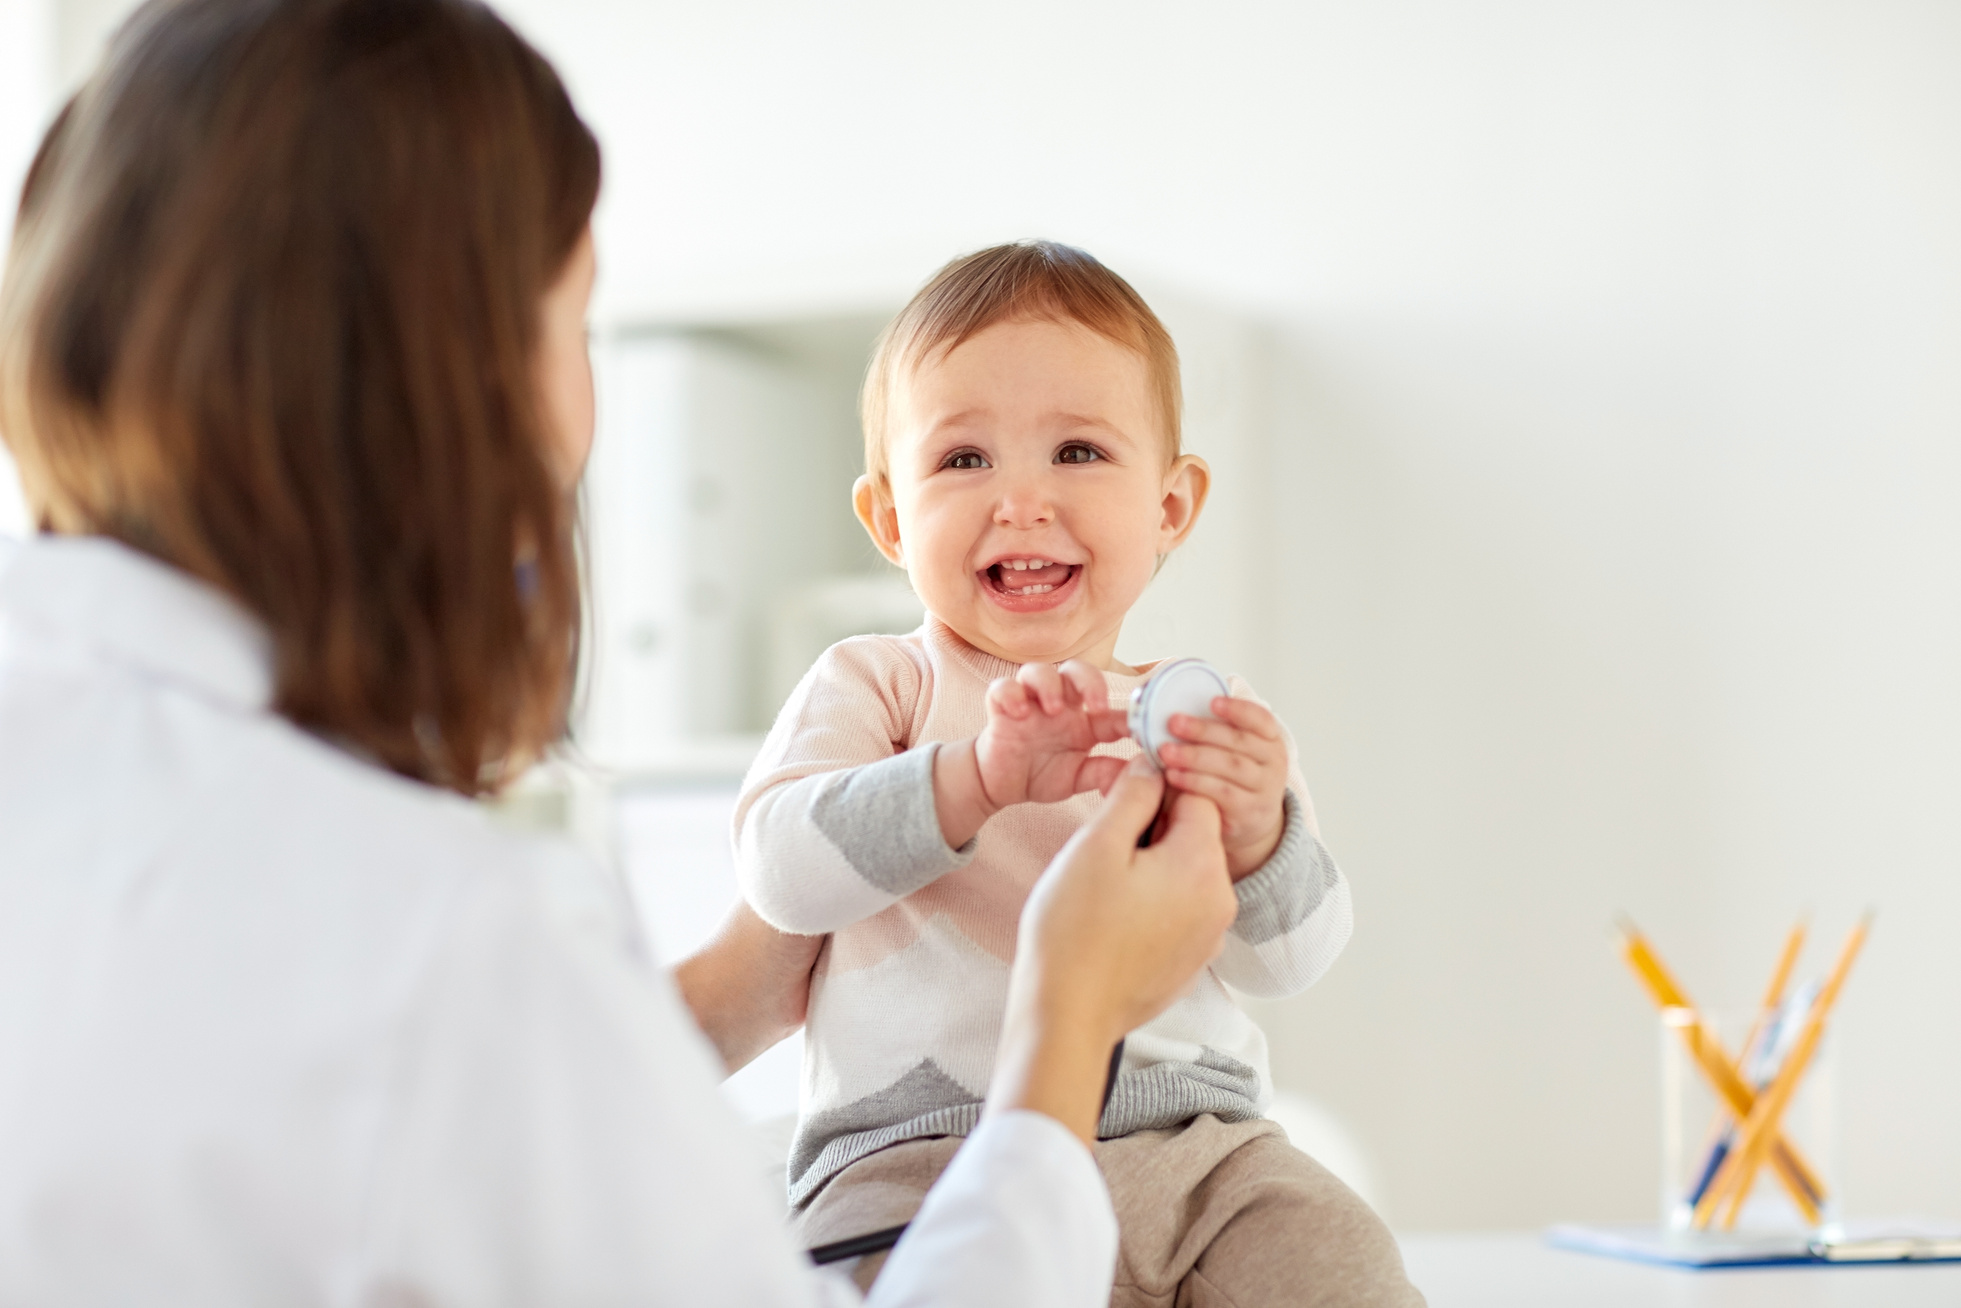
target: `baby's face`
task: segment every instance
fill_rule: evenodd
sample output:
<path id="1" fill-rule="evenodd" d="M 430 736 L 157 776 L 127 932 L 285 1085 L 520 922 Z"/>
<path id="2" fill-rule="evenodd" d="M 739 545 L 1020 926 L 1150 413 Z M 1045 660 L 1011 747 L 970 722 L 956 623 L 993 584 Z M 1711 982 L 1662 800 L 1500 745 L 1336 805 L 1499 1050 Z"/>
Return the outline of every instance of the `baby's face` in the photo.
<path id="1" fill-rule="evenodd" d="M 887 556 L 903 565 L 926 606 L 973 646 L 1016 663 L 1083 658 L 1109 668 L 1123 619 L 1150 581 L 1158 559 L 1188 534 L 1206 492 L 1205 465 L 1190 456 L 1171 461 L 1142 356 L 1075 323 L 1022 321 L 996 324 L 899 382 L 891 398 L 888 455 L 890 500 L 860 488 L 859 513 Z"/>

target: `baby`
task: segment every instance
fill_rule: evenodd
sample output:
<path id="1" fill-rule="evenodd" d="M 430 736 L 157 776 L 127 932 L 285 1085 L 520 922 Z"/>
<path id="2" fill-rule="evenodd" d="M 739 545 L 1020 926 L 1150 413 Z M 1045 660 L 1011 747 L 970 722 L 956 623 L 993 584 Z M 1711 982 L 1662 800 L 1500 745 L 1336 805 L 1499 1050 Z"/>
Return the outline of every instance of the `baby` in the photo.
<path id="1" fill-rule="evenodd" d="M 992 1071 L 1020 911 L 1030 888 L 1138 748 L 1127 736 L 1123 706 L 1151 670 L 1115 660 L 1121 626 L 1160 562 L 1192 532 L 1209 491 L 1207 465 L 1180 450 L 1180 381 L 1175 346 L 1156 316 L 1128 284 L 1083 252 L 1043 241 L 989 248 L 946 266 L 882 336 L 863 394 L 866 470 L 854 489 L 856 512 L 882 554 L 906 570 L 929 615 L 911 636 L 851 638 L 826 651 L 788 700 L 747 779 L 733 819 L 743 893 L 763 917 L 786 932 L 829 935 L 809 996 L 802 1113 L 789 1164 L 790 1199 L 808 1245 L 904 1222 L 978 1117 Z M 1170 785 L 1214 801 L 1240 910 L 1220 955 L 1179 1002 L 1128 1038 L 1097 1149 L 1123 1229 L 1116 1302 L 1212 1301 L 1235 1304 L 1416 1302 L 1387 1231 L 1361 1203 L 1261 1117 L 1270 1095 L 1265 1040 L 1225 987 L 1265 997 L 1296 994 L 1325 973 L 1351 933 L 1350 888 L 1321 844 L 1289 736 L 1241 681 L 1207 719 L 1174 716 L 1162 755 Z M 880 1260 L 864 1259 L 856 1274 L 867 1285 Z"/>

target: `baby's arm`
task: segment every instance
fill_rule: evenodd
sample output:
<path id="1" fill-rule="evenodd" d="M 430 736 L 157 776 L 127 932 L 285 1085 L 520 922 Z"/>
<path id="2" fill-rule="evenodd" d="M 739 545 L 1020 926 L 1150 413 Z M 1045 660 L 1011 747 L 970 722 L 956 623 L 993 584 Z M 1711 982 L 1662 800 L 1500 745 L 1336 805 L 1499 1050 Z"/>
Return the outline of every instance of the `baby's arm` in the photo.
<path id="1" fill-rule="evenodd" d="M 903 749 L 923 682 L 920 668 L 900 645 L 874 637 L 845 641 L 825 653 L 787 703 L 750 772 L 734 816 L 738 871 L 744 897 L 771 926 L 801 935 L 829 932 L 872 915 L 969 861 L 980 826 L 1002 807 L 1025 802 L 1053 802 L 1113 783 L 1123 760 L 1089 753 L 1094 746 L 1126 735 L 1123 713 L 1109 709 L 1103 676 L 1085 664 L 1029 664 L 987 690 L 988 724 L 976 739 Z"/>
<path id="2" fill-rule="evenodd" d="M 1286 796 L 1286 828 L 1278 848 L 1261 868 L 1234 885 L 1241 907 L 1213 969 L 1223 981 L 1249 994 L 1270 999 L 1300 993 L 1330 968 L 1352 933 L 1353 920 L 1349 884 L 1313 830 L 1307 790 L 1296 774 Z"/>
<path id="3" fill-rule="evenodd" d="M 780 930 L 800 934 L 825 934 L 870 916 L 971 860 L 971 838 L 953 848 L 943 836 L 933 793 L 937 743 L 905 749 L 923 682 L 922 670 L 899 642 L 873 637 L 848 640 L 826 652 L 798 686 L 776 721 L 744 783 L 734 816 L 736 859 L 742 894 L 761 917 Z"/>
<path id="4" fill-rule="evenodd" d="M 1242 681 L 1232 678 L 1233 697 L 1222 724 L 1173 719 L 1173 730 L 1183 743 L 1164 748 L 1170 781 L 1182 788 L 1211 797 L 1220 805 L 1240 912 L 1212 969 L 1232 986 L 1263 998 L 1297 994 L 1324 974 L 1344 946 L 1353 928 L 1349 885 L 1321 843 L 1292 738 Z"/>

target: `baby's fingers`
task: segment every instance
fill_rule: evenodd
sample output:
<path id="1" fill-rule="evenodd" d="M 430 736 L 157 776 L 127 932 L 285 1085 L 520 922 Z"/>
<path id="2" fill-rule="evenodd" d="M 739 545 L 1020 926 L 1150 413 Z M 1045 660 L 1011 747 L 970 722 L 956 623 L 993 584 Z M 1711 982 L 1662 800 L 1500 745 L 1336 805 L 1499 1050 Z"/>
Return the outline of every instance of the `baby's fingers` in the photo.
<path id="1" fill-rule="evenodd" d="M 1109 692 L 1103 673 L 1082 659 L 1071 659 L 1060 665 L 1060 672 L 1082 705 L 1093 713 L 1108 708 Z"/>
<path id="2" fill-rule="evenodd" d="M 1160 747 L 1160 756 L 1168 767 L 1215 776 L 1234 783 L 1248 790 L 1257 791 L 1267 778 L 1270 769 L 1269 762 L 1260 760 L 1234 749 L 1212 745 L 1183 742 L 1169 742 Z"/>
<path id="3" fill-rule="evenodd" d="M 1174 790 L 1210 800 L 1223 812 L 1240 813 L 1248 811 L 1248 806 L 1259 803 L 1259 796 L 1254 792 L 1217 775 L 1172 766 L 1165 771 L 1165 779 Z"/>
<path id="4" fill-rule="evenodd" d="M 1092 709 L 1087 714 L 1094 737 L 1099 742 L 1108 742 L 1128 737 L 1130 733 L 1127 714 L 1123 710 L 1105 709 Z"/>
<path id="5" fill-rule="evenodd" d="M 1008 678 L 998 678 L 990 683 L 987 694 L 987 703 L 990 714 L 997 713 L 1016 721 L 1024 720 L 1034 711 L 1035 703 L 1028 691 L 1016 680 Z"/>
<path id="6" fill-rule="evenodd" d="M 1278 737 L 1269 737 L 1230 721 L 1176 714 L 1169 721 L 1171 732 L 1177 740 L 1234 751 L 1265 763 L 1284 763 L 1286 756 L 1285 742 Z M 1234 703 L 1228 699 L 1214 700 L 1214 705 Z"/>
<path id="7" fill-rule="evenodd" d="M 1069 706 L 1074 688 L 1065 681 L 1061 671 L 1054 664 L 1042 663 L 1023 664 L 1016 674 L 1015 680 L 1038 702 L 1044 712 L 1052 715 Z"/>
<path id="8" fill-rule="evenodd" d="M 1278 744 L 1284 743 L 1284 736 L 1277 717 L 1265 706 L 1255 701 L 1225 696 L 1214 698 L 1210 707 L 1217 717 L 1257 737 Z"/>

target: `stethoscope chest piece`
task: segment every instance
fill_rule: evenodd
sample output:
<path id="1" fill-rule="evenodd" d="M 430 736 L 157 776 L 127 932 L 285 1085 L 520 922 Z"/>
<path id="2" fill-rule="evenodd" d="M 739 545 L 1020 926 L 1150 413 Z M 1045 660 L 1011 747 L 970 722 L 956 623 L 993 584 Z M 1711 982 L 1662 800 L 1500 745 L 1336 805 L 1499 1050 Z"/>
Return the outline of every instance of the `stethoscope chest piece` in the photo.
<path id="1" fill-rule="evenodd" d="M 1201 718 L 1215 717 L 1210 707 L 1214 698 L 1231 695 L 1227 681 L 1213 666 L 1197 658 L 1172 660 L 1159 666 L 1132 694 L 1128 714 L 1130 733 L 1152 762 L 1163 768 L 1159 747 L 1174 740 L 1168 722 L 1176 713 Z"/>

